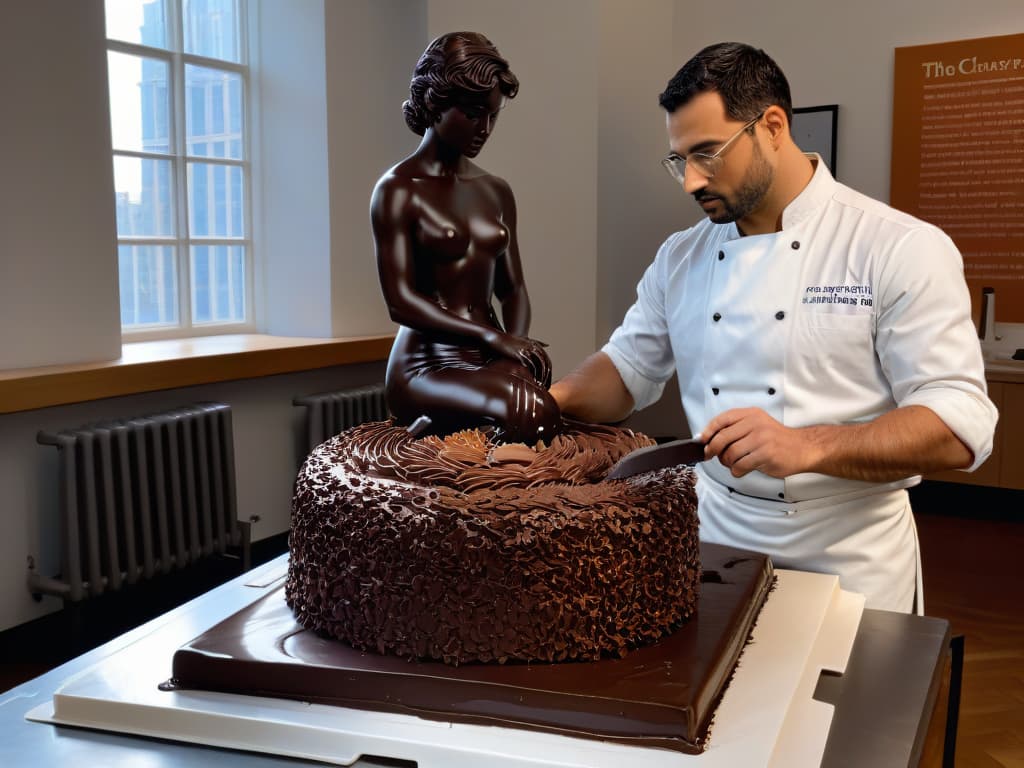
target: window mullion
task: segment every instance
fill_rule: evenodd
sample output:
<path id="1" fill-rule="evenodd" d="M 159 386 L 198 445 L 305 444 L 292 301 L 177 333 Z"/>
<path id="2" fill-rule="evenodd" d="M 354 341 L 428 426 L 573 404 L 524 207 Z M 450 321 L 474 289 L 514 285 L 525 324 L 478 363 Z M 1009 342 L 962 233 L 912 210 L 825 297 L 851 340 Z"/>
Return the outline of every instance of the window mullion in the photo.
<path id="1" fill-rule="evenodd" d="M 198 236 L 191 239 L 191 244 L 196 246 L 213 245 L 225 245 L 232 246 L 248 244 L 249 240 L 243 237 L 217 236 Z"/>
<path id="2" fill-rule="evenodd" d="M 143 246 L 152 245 L 173 247 L 177 241 L 177 236 L 146 236 L 130 235 L 119 237 L 119 242 L 124 245 Z"/>
<path id="3" fill-rule="evenodd" d="M 213 164 L 204 164 L 204 170 L 206 177 L 206 198 L 204 202 L 208 215 L 208 232 L 217 232 L 216 201 L 217 193 L 216 175 Z M 206 262 L 207 276 L 209 285 L 207 299 L 209 306 L 211 320 L 217 316 L 216 252 L 216 248 L 206 247 Z M 224 187 L 224 194 L 227 195 L 227 183 Z M 212 211 L 212 218 L 208 213 Z"/>
<path id="4" fill-rule="evenodd" d="M 234 167 L 239 167 L 245 169 L 248 167 L 248 161 L 239 159 L 197 155 L 193 155 L 189 154 L 185 159 L 189 161 L 196 161 L 202 163 L 213 165 L 220 165 Z"/>
<path id="5" fill-rule="evenodd" d="M 171 160 L 173 158 L 172 154 L 165 152 L 160 152 L 148 150 L 135 150 L 113 149 L 112 153 L 114 157 L 121 157 L 163 161 Z"/>
<path id="6" fill-rule="evenodd" d="M 225 60 L 209 58 L 201 55 L 181 52 L 181 55 L 185 64 L 199 66 L 206 68 L 229 71 L 235 74 L 243 75 L 247 70 L 246 65 Z"/>
<path id="7" fill-rule="evenodd" d="M 259 11 L 254 2 L 250 7 L 249 0 L 239 0 L 239 11 L 247 21 L 241 26 L 243 61 L 247 64 L 243 77 L 243 91 L 245 98 L 243 117 L 245 126 L 243 137 L 243 151 L 246 162 L 245 173 L 245 232 L 247 243 L 244 253 L 244 287 L 243 298 L 246 322 L 257 322 L 263 314 L 257 312 L 256 297 L 257 293 L 258 253 L 256 226 L 256 214 L 258 203 L 256 197 L 257 174 L 261 173 L 260 161 L 253 158 L 260 130 L 255 121 L 260 97 L 252 80 L 253 41 L 258 39 Z M 262 278 L 259 282 L 262 289 Z"/>
<path id="8" fill-rule="evenodd" d="M 132 284 L 132 306 L 133 318 L 137 324 L 140 315 L 140 293 L 138 289 L 139 259 L 138 249 L 134 244 L 131 248 L 132 272 L 133 277 Z"/>
<path id="9" fill-rule="evenodd" d="M 169 61 L 173 54 L 173 50 L 156 47 L 121 40 L 107 39 L 107 50 L 115 52 L 129 54 L 147 58 L 151 58 Z"/>
<path id="10" fill-rule="evenodd" d="M 168 11 L 173 17 L 169 26 L 173 51 L 172 57 L 173 103 L 173 143 L 175 155 L 177 244 L 177 266 L 180 321 L 181 329 L 186 331 L 192 329 L 192 292 L 191 257 L 188 206 L 189 191 L 186 152 L 187 137 L 186 120 L 184 59 L 182 53 L 184 40 L 182 0 L 172 0 Z"/>

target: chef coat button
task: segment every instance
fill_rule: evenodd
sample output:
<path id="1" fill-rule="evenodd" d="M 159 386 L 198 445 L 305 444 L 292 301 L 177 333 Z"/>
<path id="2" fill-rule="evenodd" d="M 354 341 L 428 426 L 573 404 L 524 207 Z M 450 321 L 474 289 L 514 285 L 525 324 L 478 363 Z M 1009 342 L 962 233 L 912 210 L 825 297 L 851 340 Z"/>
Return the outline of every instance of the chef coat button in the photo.
<path id="1" fill-rule="evenodd" d="M 800 244 L 799 241 L 793 241 L 791 244 L 791 248 L 794 250 L 798 250 L 800 248 Z"/>
<path id="2" fill-rule="evenodd" d="M 717 396 L 719 393 L 719 388 L 717 387 L 713 387 L 712 390 L 713 394 Z"/>
<path id="3" fill-rule="evenodd" d="M 778 320 L 783 320 L 785 316 L 785 312 L 780 310 L 775 314 L 775 318 Z"/>
<path id="4" fill-rule="evenodd" d="M 729 493 L 734 493 L 734 489 L 731 487 L 727 487 Z"/>
<path id="5" fill-rule="evenodd" d="M 716 312 L 713 316 L 713 321 L 718 322 L 721 318 L 721 314 Z"/>
<path id="6" fill-rule="evenodd" d="M 769 395 L 774 395 L 776 392 L 775 388 L 771 387 L 769 387 L 767 391 Z"/>
<path id="7" fill-rule="evenodd" d="M 718 259 L 720 260 L 724 260 L 725 256 L 725 255 L 724 251 L 719 251 L 718 254 Z"/>
<path id="8" fill-rule="evenodd" d="M 780 499 L 785 499 L 785 494 L 781 492 L 777 494 Z"/>

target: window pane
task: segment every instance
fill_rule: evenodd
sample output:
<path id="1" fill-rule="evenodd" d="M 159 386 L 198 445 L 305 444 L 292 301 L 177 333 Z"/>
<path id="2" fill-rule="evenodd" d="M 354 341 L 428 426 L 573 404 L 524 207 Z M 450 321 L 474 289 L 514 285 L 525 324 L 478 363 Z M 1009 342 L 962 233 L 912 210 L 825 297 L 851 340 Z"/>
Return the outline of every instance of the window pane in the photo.
<path id="1" fill-rule="evenodd" d="M 245 230 L 243 218 L 243 173 L 241 167 L 209 163 L 190 162 L 188 166 L 189 212 L 189 226 L 192 237 L 243 237 Z"/>
<path id="2" fill-rule="evenodd" d="M 170 153 L 169 124 L 169 91 L 168 64 L 161 60 L 108 51 L 108 63 L 110 94 L 112 147 L 116 150 L 161 152 Z"/>
<path id="3" fill-rule="evenodd" d="M 238 19 L 235 0 L 183 0 L 183 15 L 184 49 L 187 53 L 234 62 L 240 62 L 239 49 Z"/>
<path id="4" fill-rule="evenodd" d="M 140 236 L 145 237 L 175 236 L 173 198 L 172 161 L 114 156 L 115 197 L 117 230 L 118 237 Z"/>
<path id="5" fill-rule="evenodd" d="M 216 69 L 187 65 L 185 69 L 186 107 L 186 134 L 189 154 L 200 156 L 227 157 L 233 159 L 242 159 L 243 131 L 242 79 L 240 75 Z"/>
<path id="6" fill-rule="evenodd" d="M 249 250 L 246 196 L 251 180 L 243 164 L 247 151 L 247 72 L 226 71 L 225 66 L 245 65 L 244 4 L 236 0 L 103 0 L 109 46 L 133 51 L 108 50 L 108 57 L 122 325 L 127 331 L 188 327 L 192 325 L 247 322 Z M 191 306 L 183 316 L 181 307 L 191 297 Z"/>
<path id="7" fill-rule="evenodd" d="M 241 246 L 213 245 L 204 245 L 192 247 L 192 282 L 193 286 L 192 301 L 193 323 L 198 324 L 216 322 L 241 322 L 245 320 L 245 248 Z"/>
<path id="8" fill-rule="evenodd" d="M 135 245 L 120 244 L 118 248 L 121 316 L 122 326 L 128 330 L 141 330 L 151 326 L 178 325 L 177 276 L 173 246 Z"/>
<path id="9" fill-rule="evenodd" d="M 106 24 L 107 38 L 167 49 L 166 18 L 163 0 L 105 0 Z"/>

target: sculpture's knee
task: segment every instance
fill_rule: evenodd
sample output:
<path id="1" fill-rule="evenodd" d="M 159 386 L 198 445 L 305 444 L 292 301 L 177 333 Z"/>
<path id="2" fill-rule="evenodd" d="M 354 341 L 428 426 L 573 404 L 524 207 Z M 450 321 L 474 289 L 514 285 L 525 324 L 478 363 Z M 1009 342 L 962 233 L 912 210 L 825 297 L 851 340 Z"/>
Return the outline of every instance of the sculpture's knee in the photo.
<path id="1" fill-rule="evenodd" d="M 561 414 L 557 404 L 547 391 L 536 386 L 517 381 L 513 384 L 508 410 L 504 419 L 503 438 L 509 442 L 523 442 L 531 445 L 541 440 L 548 444 L 561 429 Z"/>

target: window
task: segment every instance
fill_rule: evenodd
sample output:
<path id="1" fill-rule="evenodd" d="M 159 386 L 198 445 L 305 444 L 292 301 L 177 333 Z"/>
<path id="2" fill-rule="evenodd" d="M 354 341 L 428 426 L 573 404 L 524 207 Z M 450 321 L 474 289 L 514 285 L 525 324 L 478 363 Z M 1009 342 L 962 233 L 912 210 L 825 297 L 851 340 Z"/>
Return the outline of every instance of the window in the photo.
<path id="1" fill-rule="evenodd" d="M 118 246 L 121 321 L 123 332 L 138 337 L 183 336 L 214 332 L 250 330 L 253 324 L 252 301 L 251 175 L 248 120 L 249 93 L 244 0 L 105 0 Z"/>

